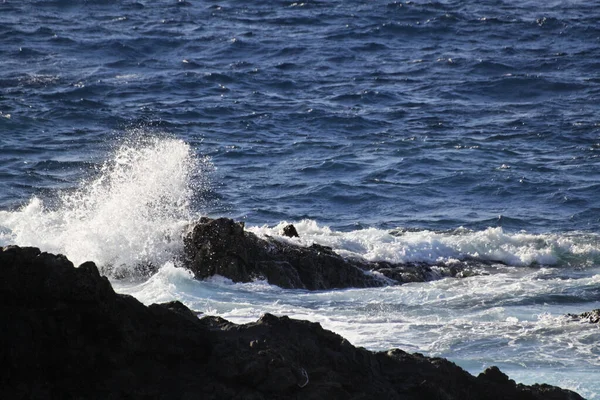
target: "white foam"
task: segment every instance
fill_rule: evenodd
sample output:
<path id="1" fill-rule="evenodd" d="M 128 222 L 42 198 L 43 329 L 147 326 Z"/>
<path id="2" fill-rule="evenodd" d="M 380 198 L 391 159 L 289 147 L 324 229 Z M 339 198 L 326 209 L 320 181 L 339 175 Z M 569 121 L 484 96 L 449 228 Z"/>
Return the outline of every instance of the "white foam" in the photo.
<path id="1" fill-rule="evenodd" d="M 257 234 L 275 236 L 283 240 L 305 245 L 316 243 L 332 247 L 337 252 L 346 256 L 359 256 L 371 261 L 380 260 L 395 262 L 456 262 L 456 260 L 472 257 L 490 261 L 497 261 L 516 266 L 527 266 L 533 264 L 557 266 L 569 265 L 586 266 L 597 264 L 600 260 L 600 237 L 592 234 L 551 234 L 507 233 L 500 227 L 474 231 L 462 228 L 447 232 L 436 232 L 427 230 L 402 232 L 393 234 L 386 230 L 371 228 L 347 232 L 336 232 L 325 226 L 320 226 L 313 220 L 303 220 L 294 224 L 301 238 L 289 239 L 281 236 L 284 227 L 289 222 L 282 222 L 274 227 L 266 226 L 247 228 Z"/>
<path id="2" fill-rule="evenodd" d="M 118 292 L 130 294 L 134 296 L 146 304 L 161 303 L 174 300 L 185 301 L 187 293 L 193 293 L 199 289 L 194 287 L 198 282 L 194 280 L 193 274 L 189 270 L 176 266 L 171 262 L 167 262 L 152 276 L 147 280 L 142 282 L 114 281 L 112 283 L 114 287 Z"/>
<path id="3" fill-rule="evenodd" d="M 0 244 L 13 244 L 35 246 L 45 251 L 65 254 L 77 265 L 87 260 L 92 260 L 103 266 L 111 266 L 115 268 L 130 268 L 135 265 L 151 263 L 159 266 L 174 257 L 182 246 L 181 231 L 193 217 L 190 206 L 193 190 L 192 179 L 205 160 L 199 160 L 188 144 L 180 140 L 165 138 L 145 138 L 125 143 L 118 148 L 111 159 L 103 164 L 96 177 L 82 183 L 77 191 L 61 194 L 58 207 L 50 209 L 46 207 L 43 201 L 35 197 L 18 212 L 0 212 Z"/>
<path id="4" fill-rule="evenodd" d="M 580 390 L 591 399 L 597 399 L 600 386 L 587 380 L 600 366 L 598 342 L 600 330 L 596 324 L 577 322 L 565 317 L 565 313 L 575 313 L 600 307 L 600 303 L 594 299 L 594 291 L 600 281 L 600 268 L 591 268 L 570 277 L 570 272 L 560 268 L 508 269 L 504 272 L 461 279 L 450 279 L 377 288 L 325 291 L 285 290 L 262 282 L 236 283 L 219 276 L 205 281 L 196 281 L 184 270 L 166 266 L 147 282 L 131 286 L 117 285 L 115 290 L 133 295 L 147 304 L 158 301 L 180 300 L 190 308 L 212 315 L 218 315 L 236 323 L 254 322 L 265 312 L 313 321 L 341 335 L 355 345 L 374 350 L 383 350 L 395 347 L 449 358 L 476 375 L 490 365 L 499 365 L 501 369 L 519 382 L 544 382 Z M 569 298 L 581 298 L 580 302 L 572 303 Z"/>

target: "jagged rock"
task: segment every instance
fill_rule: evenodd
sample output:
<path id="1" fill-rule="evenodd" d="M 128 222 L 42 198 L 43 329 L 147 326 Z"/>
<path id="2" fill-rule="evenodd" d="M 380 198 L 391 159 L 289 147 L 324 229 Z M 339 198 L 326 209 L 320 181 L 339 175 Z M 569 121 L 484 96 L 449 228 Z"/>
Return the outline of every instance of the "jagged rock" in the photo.
<path id="1" fill-rule="evenodd" d="M 255 279 L 266 279 L 269 283 L 285 288 L 299 288 L 313 290 L 356 287 L 373 287 L 410 282 L 421 282 L 449 276 L 466 276 L 475 274 L 474 262 L 467 262 L 456 265 L 396 264 L 388 262 L 369 262 L 364 260 L 343 258 L 328 247 L 316 244 L 306 247 L 279 241 L 269 237 L 263 239 L 250 232 L 245 231 L 242 224 L 226 218 L 213 219 L 202 218 L 184 238 L 185 250 L 185 264 L 199 280 L 218 274 L 237 282 L 249 282 Z"/>
<path id="2" fill-rule="evenodd" d="M 286 236 L 291 238 L 294 237 L 299 237 L 298 233 L 294 225 L 292 224 L 288 224 L 290 225 L 286 225 L 283 229 L 283 236 Z"/>
<path id="3" fill-rule="evenodd" d="M 291 245 L 271 239 L 262 239 L 250 232 L 245 232 L 243 226 L 230 219 L 222 218 L 212 220 L 204 217 L 184 239 L 187 263 L 185 264 L 200 280 L 216 274 L 224 276 L 236 282 L 247 282 L 257 279 L 266 279 L 272 284 L 285 288 L 305 288 L 310 290 L 350 287 L 371 287 L 384 285 L 381 280 L 365 274 L 363 270 L 336 254 L 329 248 L 317 245 L 306 247 Z"/>
<path id="4" fill-rule="evenodd" d="M 237 325 L 217 317 L 199 318 L 179 301 L 146 307 L 130 296 L 116 294 L 105 277 L 100 276 L 94 263 L 88 262 L 76 269 L 65 257 L 44 253 L 34 248 L 0 247 L 0 359 L 4 371 L 0 376 L 0 399 L 116 399 L 125 398 L 234 400 L 239 399 L 366 399 L 527 400 L 581 400 L 576 393 L 547 385 L 519 386 L 494 367 L 475 378 L 448 360 L 407 353 L 397 349 L 375 353 L 353 346 L 342 337 L 322 328 L 319 324 L 266 314 L 253 324 Z"/>
<path id="5" fill-rule="evenodd" d="M 516 386 L 516 383 L 514 381 L 510 380 L 508 376 L 499 370 L 496 366 L 493 366 L 488 368 L 478 376 L 478 379 L 487 381 L 491 383 L 502 384 L 509 384 L 512 386 Z"/>
<path id="6" fill-rule="evenodd" d="M 596 309 L 591 311 L 582 313 L 580 314 L 568 314 L 566 315 L 572 318 L 572 319 L 577 320 L 585 321 L 591 323 L 600 323 L 600 309 Z"/>
<path id="7" fill-rule="evenodd" d="M 4 367 L 0 379 L 0 398 L 108 398 L 112 395 L 120 398 L 120 388 L 136 397 L 143 394 L 153 397 L 175 383 L 175 374 L 182 373 L 187 364 L 201 365 L 207 361 L 212 345 L 211 333 L 202 328 L 197 318 L 183 317 L 181 312 L 173 312 L 171 306 L 154 305 L 147 308 L 131 296 L 119 295 L 114 292 L 107 278 L 101 277 L 94 263 L 88 261 L 77 268 L 63 256 L 44 253 L 35 248 L 4 247 L 0 250 L 0 362 Z M 147 386 L 147 382 L 154 379 L 166 385 L 162 390 L 156 384 Z M 164 371 L 172 368 L 172 373 L 162 378 Z"/>

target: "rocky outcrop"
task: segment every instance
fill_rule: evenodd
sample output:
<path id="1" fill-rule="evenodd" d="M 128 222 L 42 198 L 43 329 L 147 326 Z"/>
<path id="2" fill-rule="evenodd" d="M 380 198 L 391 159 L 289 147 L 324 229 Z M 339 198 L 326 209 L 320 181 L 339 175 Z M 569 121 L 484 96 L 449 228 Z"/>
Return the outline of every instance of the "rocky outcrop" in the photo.
<path id="1" fill-rule="evenodd" d="M 0 376 L 0 399 L 139 399 L 345 399 L 532 399 L 582 399 L 573 392 L 546 385 L 525 386 L 516 384 L 496 368 L 490 368 L 476 378 L 447 360 L 406 353 L 398 349 L 375 353 L 353 346 L 340 336 L 322 328 L 319 324 L 266 314 L 253 324 L 236 325 L 217 317 L 199 318 L 183 304 L 176 302 L 146 307 L 130 296 L 116 294 L 105 277 L 100 276 L 95 265 L 89 261 L 76 269 L 64 256 L 43 253 L 35 248 L 0 247 L 0 361 L 4 371 Z"/>
<path id="2" fill-rule="evenodd" d="M 205 318 L 204 321 L 217 330 L 227 344 L 236 340 L 241 344 L 233 354 L 229 348 L 217 356 L 226 366 L 219 376 L 231 381 L 244 382 L 260 391 L 262 398 L 340 399 L 459 400 L 509 399 L 513 400 L 554 399 L 582 399 L 575 393 L 548 385 L 525 386 L 512 381 L 496 367 L 489 368 L 477 377 L 472 376 L 453 363 L 441 358 L 429 358 L 419 354 L 410 354 L 398 349 L 375 353 L 353 346 L 339 335 L 323 329 L 319 324 L 266 314 L 256 322 L 239 326 L 217 318 Z"/>
<path id="3" fill-rule="evenodd" d="M 182 377 L 192 383 L 196 373 L 186 368 L 197 369 L 208 361 L 213 344 L 212 333 L 202 327 L 197 318 L 184 306 L 176 303 L 146 307 L 132 297 L 116 294 L 105 277 L 101 277 L 94 263 L 88 262 L 77 268 L 63 256 L 44 253 L 35 248 L 4 247 L 0 252 L 0 360 L 3 372 L 0 376 L 0 399 L 11 399 L 123 398 L 125 393 L 136 398 L 145 395 L 155 398 L 178 385 Z"/>
<path id="4" fill-rule="evenodd" d="M 453 265 L 397 264 L 386 262 L 369 262 L 364 260 L 343 258 L 328 247 L 316 244 L 306 247 L 292 244 L 267 237 L 263 239 L 252 233 L 244 230 L 244 225 L 227 218 L 212 219 L 202 218 L 184 239 L 185 251 L 185 264 L 199 280 L 218 274 L 237 282 L 249 282 L 256 279 L 265 279 L 271 284 L 286 288 L 299 288 L 313 290 L 356 287 L 373 287 L 410 282 L 421 282 L 451 276 L 466 276 L 475 274 L 475 268 L 480 267 L 482 263 L 469 262 Z M 297 235 L 295 228 L 287 226 L 284 233 L 287 237 Z"/>

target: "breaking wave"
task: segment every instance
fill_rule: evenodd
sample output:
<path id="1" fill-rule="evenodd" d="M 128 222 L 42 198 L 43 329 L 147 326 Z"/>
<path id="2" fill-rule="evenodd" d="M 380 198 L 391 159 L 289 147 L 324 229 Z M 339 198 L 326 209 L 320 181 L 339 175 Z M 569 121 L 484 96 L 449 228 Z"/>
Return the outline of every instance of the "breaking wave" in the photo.
<path id="1" fill-rule="evenodd" d="M 413 230 L 398 229 L 393 231 L 370 228 L 347 232 L 334 231 L 311 220 L 303 220 L 294 224 L 301 237 L 297 239 L 280 238 L 301 244 L 308 245 L 315 243 L 331 247 L 342 255 L 352 257 L 358 256 L 373 261 L 443 263 L 451 263 L 459 260 L 472 259 L 501 263 L 516 266 L 531 266 L 539 265 L 561 267 L 587 267 L 600 264 L 600 236 L 588 233 L 539 234 L 523 232 L 509 233 L 498 227 L 476 231 L 463 228 L 447 231 Z M 287 222 L 283 222 L 273 227 L 263 226 L 249 229 L 260 235 L 280 236 Z"/>
<path id="2" fill-rule="evenodd" d="M 133 140 L 123 143 L 100 168 L 96 177 L 83 181 L 78 190 L 60 193 L 57 207 L 49 207 L 39 197 L 34 197 L 18 211 L 0 211 L 0 244 L 13 244 L 35 246 L 45 251 L 64 254 L 77 265 L 87 260 L 93 260 L 106 270 L 114 274 L 124 274 L 126 269 L 142 265 L 160 265 L 174 258 L 182 246 L 181 231 L 196 216 L 191 207 L 194 194 L 204 182 L 199 176 L 210 163 L 207 159 L 198 158 L 190 146 L 181 140 L 155 137 Z"/>

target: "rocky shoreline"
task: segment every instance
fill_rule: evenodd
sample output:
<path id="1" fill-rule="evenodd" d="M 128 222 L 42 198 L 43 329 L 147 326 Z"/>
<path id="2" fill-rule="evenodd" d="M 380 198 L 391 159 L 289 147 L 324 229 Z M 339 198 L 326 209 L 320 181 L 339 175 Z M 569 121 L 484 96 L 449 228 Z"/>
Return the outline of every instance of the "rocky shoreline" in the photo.
<path id="1" fill-rule="evenodd" d="M 101 276 L 94 263 L 88 261 L 77 268 L 64 256 L 45 253 L 35 248 L 9 246 L 0 249 L 0 306 L 2 310 L 2 328 L 0 332 L 0 358 L 5 372 L 0 375 L 0 398 L 21 399 L 118 399 L 122 398 L 183 399 L 388 399 L 583 399 L 574 392 L 549 385 L 518 385 L 494 366 L 475 377 L 445 359 L 431 358 L 394 349 L 384 352 L 372 352 L 352 345 L 339 335 L 324 329 L 318 324 L 265 314 L 258 321 L 243 325 L 237 325 L 217 317 L 200 318 L 181 303 L 154 304 L 147 307 L 132 297 L 115 293 L 106 277 Z"/>

